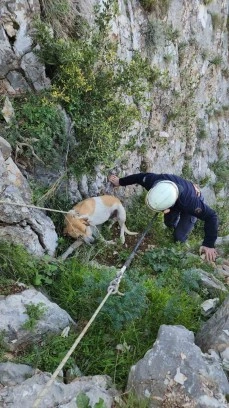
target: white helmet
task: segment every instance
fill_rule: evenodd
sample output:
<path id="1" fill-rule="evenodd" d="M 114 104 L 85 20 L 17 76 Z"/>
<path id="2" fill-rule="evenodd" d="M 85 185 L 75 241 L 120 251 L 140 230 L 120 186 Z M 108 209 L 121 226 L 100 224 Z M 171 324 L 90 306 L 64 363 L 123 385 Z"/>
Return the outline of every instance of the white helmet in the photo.
<path id="1" fill-rule="evenodd" d="M 146 203 L 149 208 L 154 211 L 162 211 L 168 209 L 175 204 L 176 201 L 179 195 L 179 191 L 177 185 L 173 182 L 168 180 L 164 180 L 159 182 L 158 182 L 154 187 L 149 190 L 146 196 Z"/>

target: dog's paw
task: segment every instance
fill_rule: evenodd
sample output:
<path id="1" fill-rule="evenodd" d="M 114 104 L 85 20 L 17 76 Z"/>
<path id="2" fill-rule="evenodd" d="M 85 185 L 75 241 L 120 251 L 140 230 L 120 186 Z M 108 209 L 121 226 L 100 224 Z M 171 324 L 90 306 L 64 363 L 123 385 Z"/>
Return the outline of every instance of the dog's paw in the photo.
<path id="1" fill-rule="evenodd" d="M 85 243 L 90 245 L 94 243 L 95 239 L 92 237 L 85 237 L 84 240 Z"/>

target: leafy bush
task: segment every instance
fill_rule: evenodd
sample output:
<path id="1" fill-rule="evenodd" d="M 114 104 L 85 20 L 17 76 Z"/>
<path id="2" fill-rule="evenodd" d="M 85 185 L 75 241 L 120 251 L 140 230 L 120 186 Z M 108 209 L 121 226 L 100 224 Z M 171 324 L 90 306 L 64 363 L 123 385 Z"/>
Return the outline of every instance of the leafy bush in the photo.
<path id="1" fill-rule="evenodd" d="M 88 396 L 84 393 L 82 392 L 78 394 L 76 399 L 77 405 L 78 408 L 92 408 L 92 406 L 90 404 L 90 400 Z M 93 407 L 96 408 L 106 408 L 107 405 L 105 404 L 104 400 L 100 398 L 98 402 L 95 404 L 93 404 Z"/>
<path id="2" fill-rule="evenodd" d="M 76 25 L 76 10 L 74 10 L 72 0 L 42 0 L 40 4 L 41 8 L 41 15 L 44 20 L 51 26 L 54 31 L 55 35 L 59 37 L 63 37 L 65 35 L 70 35 L 74 33 L 74 29 Z"/>
<path id="3" fill-rule="evenodd" d="M 156 263 L 160 274 L 153 278 L 146 266 L 136 269 L 130 268 L 125 274 L 120 286 L 120 290 L 125 296 L 110 296 L 88 332 L 67 362 L 65 370 L 76 363 L 85 375 L 109 374 L 117 385 L 123 388 L 127 379 L 130 366 L 136 363 L 152 345 L 157 336 L 158 330 L 161 324 L 182 324 L 188 329 L 196 331 L 199 325 L 199 305 L 201 301 L 189 295 L 194 291 L 198 291 L 198 278 L 186 271 L 192 267 L 194 260 L 186 259 L 181 250 L 169 249 L 171 250 L 155 251 L 156 257 L 147 255 L 146 260 L 154 268 Z M 73 343 L 76 337 L 94 312 L 106 294 L 110 281 L 114 279 L 115 273 L 114 269 L 97 268 L 82 262 L 75 257 L 69 259 L 63 262 L 46 257 L 42 260 L 35 258 L 28 254 L 20 247 L 0 243 L 0 252 L 2 275 L 28 283 L 36 283 L 44 286 L 48 295 L 69 313 L 78 323 L 77 333 L 70 333 L 69 337 L 65 339 L 60 336 L 48 337 L 21 354 L 20 361 L 37 367 L 45 371 L 54 371 L 59 363 Z M 35 324 L 40 310 L 32 311 L 31 319 Z M 167 261 L 168 270 L 164 267 Z M 183 264 L 184 270 L 179 270 Z"/>
<path id="4" fill-rule="evenodd" d="M 7 128 L 6 137 L 14 149 L 16 157 L 20 156 L 43 162 L 48 166 L 53 166 L 57 165 L 65 150 L 67 145 L 66 135 L 63 116 L 61 111 L 48 95 L 44 94 L 37 95 L 30 93 L 14 100 L 13 104 L 15 112 L 15 121 Z"/>
<path id="5" fill-rule="evenodd" d="M 0 252 L 1 276 L 10 279 L 17 281 L 18 280 L 26 284 L 32 284 L 34 277 L 36 273 L 38 260 L 31 255 L 26 251 L 24 247 L 17 245 L 13 245 L 3 241 L 0 241 Z"/>
<path id="6" fill-rule="evenodd" d="M 31 330 L 36 326 L 37 322 L 41 319 L 45 312 L 46 308 L 44 304 L 42 303 L 34 304 L 33 303 L 25 305 L 26 311 L 27 316 L 28 314 L 28 320 L 24 323 L 22 327 L 27 330 Z"/>
<path id="7" fill-rule="evenodd" d="M 170 0 L 140 0 L 140 3 L 144 9 L 148 12 L 155 12 L 159 15 L 165 15 L 168 10 L 170 4 Z"/>
<path id="8" fill-rule="evenodd" d="M 191 297 L 183 291 L 179 290 L 175 290 L 170 286 L 161 288 L 156 284 L 158 283 L 151 280 L 147 280 L 146 285 L 148 292 L 148 296 L 150 303 L 148 314 L 147 312 L 148 330 L 151 330 L 151 335 L 156 336 L 161 323 L 174 325 L 179 324 L 185 326 L 187 329 L 195 331 L 199 328 L 200 323 L 199 319 L 200 311 L 199 303 L 196 299 Z M 153 322 L 150 325 L 150 314 Z"/>
<path id="9" fill-rule="evenodd" d="M 167 248 L 163 247 L 165 248 L 156 248 L 155 247 L 153 251 L 147 251 L 144 256 L 145 261 L 150 265 L 155 272 L 164 272 L 168 270 L 169 266 L 177 267 L 180 265 L 182 257 L 184 256 L 184 253 L 179 252 L 174 249 Z"/>
<path id="10" fill-rule="evenodd" d="M 19 356 L 17 356 L 17 362 L 27 364 L 44 371 L 50 372 L 54 372 L 57 367 L 68 351 L 74 342 L 76 336 L 71 332 L 68 337 L 56 336 L 52 336 L 48 335 L 43 339 L 41 343 L 35 343 L 29 347 L 25 350 L 21 352 Z M 64 369 L 65 370 L 74 366 L 75 362 L 71 356 L 66 363 Z"/>
<path id="11" fill-rule="evenodd" d="M 71 314 L 72 318 L 83 319 L 88 319 L 93 313 L 106 294 L 109 283 L 114 277 L 114 271 L 98 269 L 90 266 L 84 265 L 72 258 L 68 261 L 68 265 L 60 271 L 57 280 L 53 284 L 51 291 L 54 299 Z M 128 322 L 139 317 L 146 308 L 146 300 L 144 287 L 140 283 L 138 277 L 132 276 L 131 280 L 128 274 L 123 281 L 120 290 L 125 292 L 125 296 L 121 297 L 115 296 L 110 297 L 108 302 L 105 305 L 98 318 L 98 322 L 103 328 L 107 323 L 115 330 L 120 329 Z M 90 301 L 88 297 L 90 293 Z"/>
<path id="12" fill-rule="evenodd" d="M 51 285 L 59 271 L 62 266 L 62 264 L 57 261 L 53 260 L 53 258 L 47 255 L 40 258 L 35 257 L 28 253 L 25 248 L 19 245 L 14 245 L 0 240 L 0 252 L 1 270 L 1 274 L 2 278 L 12 279 L 11 280 L 23 282 L 23 283 L 28 285 L 43 286 L 47 286 Z"/>
<path id="13" fill-rule="evenodd" d="M 151 68 L 147 60 L 142 59 L 136 52 L 130 63 L 117 58 L 117 44 L 109 39 L 107 30 L 112 14 L 112 7 L 108 4 L 102 19 L 99 13 L 96 20 L 98 25 L 97 30 L 90 37 L 88 34 L 77 40 L 56 39 L 52 37 L 48 28 L 42 23 L 37 24 L 35 40 L 40 44 L 39 56 L 48 68 L 53 80 L 52 91 L 52 97 L 63 105 L 72 118 L 75 124 L 77 146 L 70 152 L 69 163 L 77 174 L 92 173 L 95 166 L 99 164 L 110 168 L 113 162 L 121 153 L 119 146 L 123 131 L 127 131 L 140 117 L 139 105 L 147 102 L 145 95 L 148 88 L 159 76 L 159 71 Z"/>
<path id="14" fill-rule="evenodd" d="M 156 274 L 160 273 L 159 280 L 163 279 L 172 287 L 179 287 L 183 290 L 181 275 L 183 272 L 189 269 L 193 266 L 195 266 L 210 272 L 214 269 L 211 265 L 205 262 L 198 256 L 189 254 L 182 248 L 182 244 L 173 244 L 170 249 L 167 247 L 155 248 L 151 251 L 147 251 L 143 256 L 143 260 L 146 265 L 149 265 Z M 165 279 L 161 277 L 162 272 Z M 194 280 L 197 277 L 193 276 Z"/>

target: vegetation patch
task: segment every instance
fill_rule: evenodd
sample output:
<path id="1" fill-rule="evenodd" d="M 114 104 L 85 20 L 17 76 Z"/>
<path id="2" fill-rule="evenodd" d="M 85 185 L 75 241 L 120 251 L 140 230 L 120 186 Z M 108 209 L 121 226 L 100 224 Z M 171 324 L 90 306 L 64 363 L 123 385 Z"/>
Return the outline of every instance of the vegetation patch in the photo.
<path id="1" fill-rule="evenodd" d="M 35 327 L 37 323 L 43 316 L 45 312 L 46 308 L 44 304 L 43 303 L 35 304 L 32 303 L 30 304 L 25 305 L 26 311 L 25 313 L 28 315 L 28 320 L 23 324 L 22 328 L 26 330 L 33 330 Z"/>
<path id="2" fill-rule="evenodd" d="M 41 93 L 37 95 L 30 93 L 14 99 L 13 104 L 15 115 L 14 121 L 9 125 L 5 131 L 5 136 L 13 148 L 15 153 L 15 160 L 18 161 L 22 160 L 28 164 L 31 160 L 39 161 L 47 166 L 57 167 L 67 147 L 65 127 L 63 115 L 56 103 L 47 93 Z"/>
<path id="3" fill-rule="evenodd" d="M 206 131 L 206 127 L 204 119 L 199 118 L 198 120 L 197 118 L 197 137 L 200 139 L 206 139 L 208 135 Z"/>
<path id="4" fill-rule="evenodd" d="M 78 39 L 65 39 L 52 36 L 46 24 L 40 21 L 36 25 L 35 41 L 40 45 L 39 57 L 46 66 L 52 79 L 52 87 L 51 92 L 52 96 L 57 102 L 62 104 L 73 120 L 76 134 L 76 142 L 69 153 L 68 165 L 75 174 L 92 173 L 97 164 L 110 168 L 117 157 L 121 156 L 120 143 L 123 133 L 132 127 L 136 120 L 140 120 L 141 116 L 138 106 L 147 104 L 146 92 L 159 75 L 158 70 L 151 68 L 149 63 L 136 52 L 129 63 L 117 57 L 117 43 L 109 39 L 108 30 L 111 19 L 114 15 L 115 9 L 113 2 L 105 2 L 104 10 L 97 13 L 96 18 L 97 29 L 92 33 L 86 32 Z"/>
<path id="5" fill-rule="evenodd" d="M 123 296 L 111 296 L 106 303 L 90 329 L 68 361 L 64 370 L 77 364 L 84 375 L 109 374 L 114 382 L 121 390 L 125 387 L 131 365 L 135 364 L 151 347 L 157 336 L 159 327 L 163 324 L 180 324 L 196 332 L 201 324 L 200 311 L 200 303 L 209 297 L 208 293 L 202 289 L 196 269 L 200 268 L 212 272 L 212 266 L 207 264 L 198 256 L 187 254 L 191 251 L 183 245 L 173 244 L 170 229 L 164 229 L 162 217 L 159 216 L 124 276 L 119 289 Z M 3 275 L 38 285 L 44 287 L 49 297 L 68 312 L 79 323 L 76 332 L 71 331 L 66 339 L 60 336 L 48 337 L 24 351 L 18 357 L 20 361 L 50 372 L 54 371 L 106 294 L 109 284 L 114 278 L 118 269 L 127 259 L 133 248 L 133 243 L 126 247 L 119 243 L 115 246 L 107 247 L 98 243 L 90 247 L 82 247 L 75 255 L 63 262 L 46 257 L 42 260 L 34 258 L 20 248 L 3 244 L 0 252 L 3 268 Z M 144 205 L 144 195 L 135 198 L 133 206 L 129 207 L 127 225 L 131 229 L 143 232 L 151 218 L 151 214 Z M 195 228 L 192 246 L 197 245 L 199 230 Z M 105 266 L 95 266 L 98 258 Z M 136 403 L 136 407 L 144 407 L 145 402 Z M 113 269 L 105 265 L 110 259 Z M 131 406 L 126 398 L 127 407 Z"/>
<path id="6" fill-rule="evenodd" d="M 140 3 L 144 9 L 148 12 L 155 12 L 157 15 L 162 16 L 166 14 L 168 10 L 170 4 L 170 0 L 140 0 Z"/>
<path id="7" fill-rule="evenodd" d="M 73 5 L 72 0 L 40 0 L 41 12 L 41 16 L 43 20 L 51 26 L 54 32 L 57 37 L 61 37 L 74 34 L 76 30 L 77 26 L 76 17 L 77 12 Z"/>

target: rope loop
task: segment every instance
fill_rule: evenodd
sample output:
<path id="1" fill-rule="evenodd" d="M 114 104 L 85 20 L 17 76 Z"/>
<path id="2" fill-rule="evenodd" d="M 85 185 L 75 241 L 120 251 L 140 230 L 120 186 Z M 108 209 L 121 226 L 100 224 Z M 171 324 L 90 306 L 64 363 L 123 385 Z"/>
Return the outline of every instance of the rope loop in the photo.
<path id="1" fill-rule="evenodd" d="M 119 292 L 119 286 L 126 269 L 126 268 L 125 264 L 121 269 L 121 270 L 117 272 L 116 276 L 110 283 L 107 291 L 110 292 L 112 293 L 110 294 L 118 294 L 123 296 L 123 293 Z"/>

